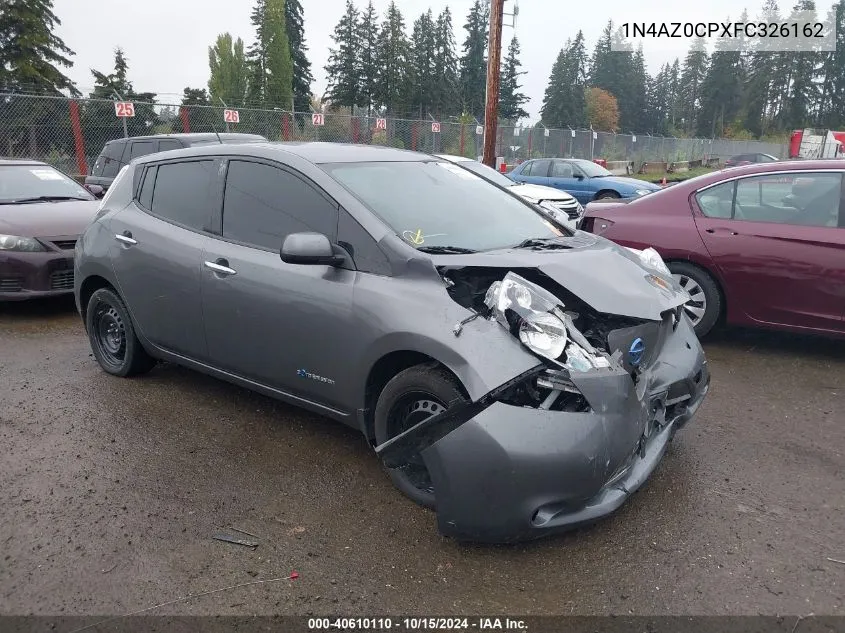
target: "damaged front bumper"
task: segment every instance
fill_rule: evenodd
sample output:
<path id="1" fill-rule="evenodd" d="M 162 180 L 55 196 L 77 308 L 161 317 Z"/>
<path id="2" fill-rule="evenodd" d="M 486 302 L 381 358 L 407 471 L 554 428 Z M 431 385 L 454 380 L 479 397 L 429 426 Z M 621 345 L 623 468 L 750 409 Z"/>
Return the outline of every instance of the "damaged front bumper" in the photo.
<path id="1" fill-rule="evenodd" d="M 570 378 L 589 406 L 582 411 L 553 410 L 509 404 L 507 394 L 518 385 L 548 379 L 549 370 L 542 363 L 474 402 L 460 404 L 376 448 L 389 465 L 414 451 L 421 451 L 435 488 L 439 530 L 445 535 L 468 540 L 499 543 L 527 540 L 590 523 L 615 511 L 653 473 L 674 433 L 693 417 L 709 389 L 710 377 L 703 351 L 686 317 L 663 334 L 658 355 L 633 374 L 620 363 L 582 373 L 570 371 Z"/>

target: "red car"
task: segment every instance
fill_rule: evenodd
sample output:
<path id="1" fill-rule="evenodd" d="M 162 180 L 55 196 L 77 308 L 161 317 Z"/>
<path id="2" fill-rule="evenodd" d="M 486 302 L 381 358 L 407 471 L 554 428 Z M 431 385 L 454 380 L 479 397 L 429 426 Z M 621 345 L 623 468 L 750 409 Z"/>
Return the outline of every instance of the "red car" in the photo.
<path id="1" fill-rule="evenodd" d="M 579 227 L 629 247 L 641 250 L 650 246 L 660 253 L 676 280 L 691 294 L 687 312 L 699 336 L 705 335 L 723 317 L 728 324 L 763 327 L 844 337 L 845 331 L 845 159 L 751 164 L 700 176 L 624 204 L 612 202 L 590 203 Z"/>

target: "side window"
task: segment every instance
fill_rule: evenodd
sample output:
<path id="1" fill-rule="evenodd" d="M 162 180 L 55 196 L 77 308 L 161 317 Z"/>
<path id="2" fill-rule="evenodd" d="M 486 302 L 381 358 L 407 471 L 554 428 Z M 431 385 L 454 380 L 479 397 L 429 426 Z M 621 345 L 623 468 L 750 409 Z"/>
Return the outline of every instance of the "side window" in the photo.
<path id="1" fill-rule="evenodd" d="M 708 217 L 728 219 L 732 217 L 732 211 L 735 183 L 733 182 L 728 182 L 708 188 L 696 194 L 696 201 L 703 214 Z"/>
<path id="2" fill-rule="evenodd" d="M 146 169 L 143 182 L 138 197 L 139 203 L 145 208 L 151 210 L 152 204 L 153 192 L 157 170 L 157 166 L 153 166 Z"/>
<path id="3" fill-rule="evenodd" d="M 312 186 L 302 179 L 284 170 L 265 164 L 242 161 L 230 161 L 224 195 L 223 220 L 223 237 L 235 240 L 259 247 L 278 251 L 287 235 L 298 232 L 313 231 L 325 234 L 331 241 L 336 238 L 338 216 L 337 205 L 330 202 Z"/>
<path id="4" fill-rule="evenodd" d="M 121 160 L 126 144 L 125 142 L 116 142 L 105 146 L 94 167 L 94 174 L 106 178 L 115 178 L 122 166 Z"/>
<path id="5" fill-rule="evenodd" d="M 553 161 L 552 166 L 551 177 L 564 178 L 573 178 L 573 169 L 571 164 L 563 161 Z"/>
<path id="6" fill-rule="evenodd" d="M 131 143 L 129 159 L 126 161 L 128 162 L 137 157 L 148 155 L 155 152 L 155 147 L 156 141 L 136 141 Z"/>
<path id="7" fill-rule="evenodd" d="M 213 160 L 198 161 L 164 164 L 158 165 L 150 208 L 151 212 L 164 219 L 197 231 L 204 230 L 209 220 L 209 208 L 206 195 L 210 188 L 214 177 Z"/>
<path id="8" fill-rule="evenodd" d="M 159 151 L 161 152 L 175 150 L 183 148 L 182 144 L 178 141 L 169 139 L 159 141 Z"/>
<path id="9" fill-rule="evenodd" d="M 341 209 L 338 224 L 338 243 L 349 252 L 359 271 L 383 275 L 391 275 L 390 265 L 386 256 L 381 250 L 372 236 L 353 218 Z"/>
<path id="10" fill-rule="evenodd" d="M 549 172 L 549 168 L 552 162 L 548 160 L 535 160 L 530 162 L 523 172 L 524 176 L 539 177 L 547 177 Z"/>
<path id="11" fill-rule="evenodd" d="M 823 173 L 815 173 L 774 174 L 751 177 L 738 181 L 736 194 L 735 217 L 742 220 L 797 225 L 836 227 L 838 223 L 842 189 L 842 173 L 831 172 Z"/>

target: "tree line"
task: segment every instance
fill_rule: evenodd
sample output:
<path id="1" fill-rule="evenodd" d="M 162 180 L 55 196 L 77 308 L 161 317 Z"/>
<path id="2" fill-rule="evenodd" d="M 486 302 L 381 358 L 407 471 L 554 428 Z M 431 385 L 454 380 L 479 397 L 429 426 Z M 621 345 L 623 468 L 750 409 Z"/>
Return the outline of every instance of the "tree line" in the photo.
<path id="1" fill-rule="evenodd" d="M 664 64 L 653 77 L 646 72 L 642 49 L 630 52 L 611 51 L 614 36 L 613 22 L 609 21 L 590 56 L 582 32 L 568 40 L 555 61 L 541 110 L 543 123 L 549 127 L 590 126 L 607 130 L 660 135 L 738 138 L 742 139 L 782 137 L 789 130 L 810 127 L 837 129 L 845 128 L 845 0 L 837 0 L 827 17 L 834 26 L 837 45 L 834 52 L 773 52 L 764 48 L 766 43 L 753 42 L 743 51 L 726 50 L 724 43 L 718 43 L 709 55 L 702 39 L 695 40 L 684 59 Z M 816 12 L 813 0 L 799 0 L 788 15 L 782 14 L 776 0 L 767 0 L 757 21 L 774 22 L 792 18 L 800 11 Z M 605 93 L 614 99 L 596 104 L 597 93 Z M 747 12 L 738 21 L 749 22 Z M 618 107 L 618 117 L 608 112 Z"/>

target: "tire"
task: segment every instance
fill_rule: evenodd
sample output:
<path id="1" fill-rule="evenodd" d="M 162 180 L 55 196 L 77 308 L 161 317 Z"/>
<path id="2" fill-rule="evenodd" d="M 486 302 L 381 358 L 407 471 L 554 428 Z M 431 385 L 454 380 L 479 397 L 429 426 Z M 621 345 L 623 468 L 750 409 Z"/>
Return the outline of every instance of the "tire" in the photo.
<path id="1" fill-rule="evenodd" d="M 111 288 L 101 288 L 93 293 L 88 303 L 86 315 L 86 328 L 93 353 L 101 368 L 108 373 L 116 376 L 125 377 L 141 374 L 149 371 L 155 365 L 155 361 L 143 348 L 136 334 L 127 309 L 119 296 Z"/>
<path id="2" fill-rule="evenodd" d="M 376 443 L 381 444 L 421 421 L 448 408 L 449 403 L 466 400 L 461 388 L 450 374 L 437 364 L 426 364 L 412 367 L 399 373 L 387 383 L 378 398 L 374 416 L 374 427 Z M 414 502 L 431 509 L 435 509 L 435 494 L 430 477 L 421 456 L 417 455 L 401 468 L 388 469 L 389 476 L 396 487 Z"/>
<path id="3" fill-rule="evenodd" d="M 721 293 L 717 284 L 710 274 L 696 265 L 684 262 L 669 262 L 667 265 L 676 281 L 691 294 L 692 301 L 687 304 L 686 312 L 693 324 L 696 335 L 700 338 L 705 337 L 716 324 L 721 314 L 723 305 Z"/>
<path id="4" fill-rule="evenodd" d="M 595 200 L 610 199 L 619 199 L 620 195 L 614 191 L 603 191 L 596 195 Z"/>

